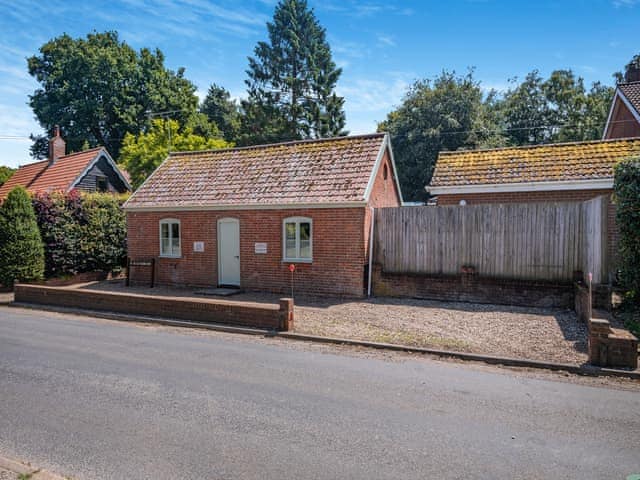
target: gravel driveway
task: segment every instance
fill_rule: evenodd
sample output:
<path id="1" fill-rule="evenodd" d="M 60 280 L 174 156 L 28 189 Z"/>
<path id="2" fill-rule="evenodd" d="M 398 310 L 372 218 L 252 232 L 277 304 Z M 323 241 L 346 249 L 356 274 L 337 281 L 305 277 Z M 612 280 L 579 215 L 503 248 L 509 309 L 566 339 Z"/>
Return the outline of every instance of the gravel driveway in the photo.
<path id="1" fill-rule="evenodd" d="M 352 300 L 318 297 L 296 297 L 295 302 L 295 331 L 300 333 L 428 347 L 537 360 L 579 364 L 586 363 L 587 326 L 578 321 L 572 310 L 513 307 L 508 306 L 404 299 L 378 298 L 367 300 Z M 83 286 L 86 288 L 158 295 L 193 297 L 195 289 L 157 287 L 153 289 L 138 287 L 125 287 L 123 281 L 109 281 Z M 228 297 L 206 297 L 262 303 L 277 303 L 278 295 L 254 293 L 244 293 Z"/>

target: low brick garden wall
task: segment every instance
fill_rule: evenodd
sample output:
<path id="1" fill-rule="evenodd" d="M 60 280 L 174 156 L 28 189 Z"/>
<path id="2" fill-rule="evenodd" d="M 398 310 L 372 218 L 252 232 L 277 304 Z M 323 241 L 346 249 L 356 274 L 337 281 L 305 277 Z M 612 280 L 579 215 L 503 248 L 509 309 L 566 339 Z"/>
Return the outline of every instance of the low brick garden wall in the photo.
<path id="1" fill-rule="evenodd" d="M 600 318 L 592 318 L 592 303 L 587 286 L 582 283 L 575 283 L 575 309 L 578 320 L 588 323 L 588 352 L 590 364 L 605 367 L 619 367 L 635 369 L 638 367 L 638 339 L 628 331 L 612 327 L 609 320 Z"/>
<path id="2" fill-rule="evenodd" d="M 374 265 L 372 280 L 373 292 L 375 296 L 401 297 L 441 301 L 448 301 L 512 305 L 516 306 L 572 308 L 574 304 L 574 292 L 572 284 L 562 284 L 538 282 L 532 282 L 484 277 L 474 274 L 444 275 L 432 275 L 403 273 L 399 274 L 383 272 L 380 265 Z"/>
<path id="3" fill-rule="evenodd" d="M 293 328 L 293 299 L 280 299 L 280 305 L 260 305 L 252 303 L 206 299 L 198 300 L 187 298 L 165 297 L 136 294 L 126 294 L 111 292 L 104 292 L 40 285 L 16 284 L 14 290 L 16 303 L 22 303 L 86 309 L 109 312 L 142 315 L 201 322 L 219 323 L 285 331 Z"/>

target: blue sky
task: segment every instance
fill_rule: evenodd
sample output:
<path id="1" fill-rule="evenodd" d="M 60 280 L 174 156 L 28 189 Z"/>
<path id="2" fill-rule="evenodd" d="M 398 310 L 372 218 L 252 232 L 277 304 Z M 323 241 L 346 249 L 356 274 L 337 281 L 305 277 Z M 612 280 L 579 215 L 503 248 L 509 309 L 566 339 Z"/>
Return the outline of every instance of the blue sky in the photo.
<path id="1" fill-rule="evenodd" d="M 557 68 L 571 68 L 589 83 L 596 79 L 612 85 L 611 74 L 624 66 L 634 54 L 640 53 L 640 0 L 549 0 L 527 1 L 485 0 L 413 1 L 387 0 L 309 0 L 320 22 L 326 29 L 336 63 L 344 69 L 338 84 L 338 93 L 346 98 L 347 128 L 353 133 L 369 133 L 401 99 L 412 80 L 434 76 L 443 69 L 452 69 L 462 73 L 470 66 L 476 67 L 476 76 L 485 88 L 506 89 L 508 79 L 538 69 L 545 75 Z M 16 166 L 30 162 L 28 134 L 41 132 L 26 102 L 38 84 L 27 74 L 26 57 L 33 55 L 44 42 L 65 32 L 77 38 L 91 31 L 117 30 L 123 39 L 135 48 L 158 47 L 165 53 L 167 66 L 174 69 L 184 65 L 187 77 L 197 85 L 201 96 L 212 81 L 223 85 L 236 97 L 244 96 L 247 61 L 257 41 L 266 39 L 265 23 L 272 15 L 276 0 L 251 0 L 234 2 L 230 0 L 114 0 L 108 2 L 74 1 L 55 2 L 0 0 L 0 165 Z"/>

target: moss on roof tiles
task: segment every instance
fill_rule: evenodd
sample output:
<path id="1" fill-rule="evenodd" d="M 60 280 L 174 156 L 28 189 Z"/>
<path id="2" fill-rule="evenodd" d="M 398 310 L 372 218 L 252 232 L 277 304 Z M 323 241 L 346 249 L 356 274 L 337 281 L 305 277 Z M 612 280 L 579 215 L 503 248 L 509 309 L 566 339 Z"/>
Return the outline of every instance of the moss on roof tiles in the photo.
<path id="1" fill-rule="evenodd" d="M 623 159 L 640 155 L 640 138 L 630 139 L 583 142 L 469 151 L 442 152 L 439 157 L 430 186 L 443 186 L 558 181 L 585 180 L 608 178 L 613 177 L 613 166 Z"/>

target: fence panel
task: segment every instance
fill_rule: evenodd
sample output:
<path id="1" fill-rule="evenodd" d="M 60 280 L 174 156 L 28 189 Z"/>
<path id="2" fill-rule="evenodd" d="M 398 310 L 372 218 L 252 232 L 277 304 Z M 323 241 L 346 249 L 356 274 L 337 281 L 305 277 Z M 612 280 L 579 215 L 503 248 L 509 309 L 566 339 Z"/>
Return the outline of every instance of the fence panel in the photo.
<path id="1" fill-rule="evenodd" d="M 606 219 L 607 197 L 600 197 L 586 202 L 468 205 L 464 206 L 414 207 L 385 208 L 376 210 L 374 257 L 385 271 L 394 273 L 457 274 L 463 266 L 473 266 L 480 275 L 521 279 L 565 281 L 572 280 L 575 269 L 593 273 L 595 282 L 606 282 Z"/>

